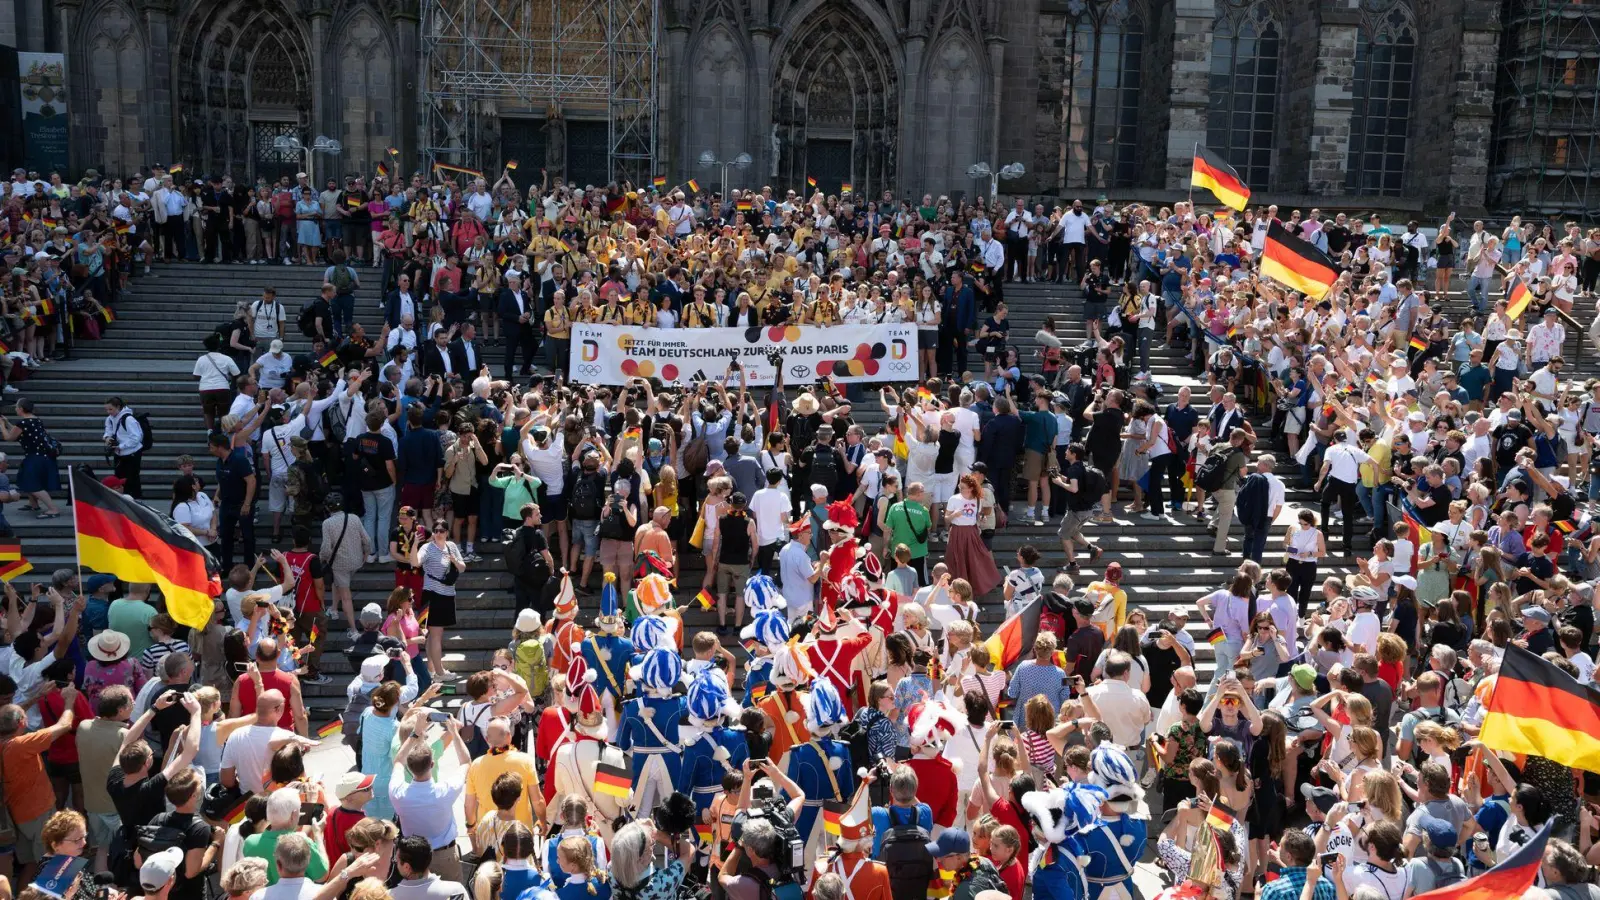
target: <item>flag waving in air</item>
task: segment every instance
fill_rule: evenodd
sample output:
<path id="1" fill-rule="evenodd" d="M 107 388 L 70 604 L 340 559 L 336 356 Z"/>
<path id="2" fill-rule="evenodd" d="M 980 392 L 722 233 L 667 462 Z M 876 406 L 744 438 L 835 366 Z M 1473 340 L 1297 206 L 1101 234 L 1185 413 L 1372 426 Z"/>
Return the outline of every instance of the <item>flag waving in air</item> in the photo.
<path id="1" fill-rule="evenodd" d="M 1547 819 L 1534 838 L 1507 856 L 1486 872 L 1461 882 L 1413 896 L 1413 900 L 1502 900 L 1520 897 L 1532 886 L 1540 873 L 1547 844 L 1555 819 Z"/>
<path id="2" fill-rule="evenodd" d="M 1008 668 L 1026 653 L 1031 653 L 1043 606 L 1043 596 L 1039 596 L 1005 622 L 985 641 L 992 661 L 1001 669 Z"/>
<path id="3" fill-rule="evenodd" d="M 1197 144 L 1195 150 L 1190 186 L 1207 188 L 1222 203 L 1236 210 L 1244 210 L 1252 193 L 1238 174 L 1222 157 Z"/>
<path id="4" fill-rule="evenodd" d="M 1515 645 L 1507 646 L 1488 704 L 1480 735 L 1481 741 L 1488 749 L 1543 756 L 1565 766 L 1600 772 L 1600 688 L 1580 683 L 1540 657 Z"/>
<path id="5" fill-rule="evenodd" d="M 1262 274 L 1315 299 L 1321 299 L 1337 280 L 1339 272 L 1330 259 L 1313 245 L 1293 235 L 1276 220 L 1269 225 L 1260 265 Z"/>
<path id="6" fill-rule="evenodd" d="M 194 628 L 206 628 L 214 609 L 213 598 L 222 592 L 215 561 L 188 531 L 169 518 L 136 501 L 101 484 L 81 468 L 73 468 L 70 476 L 77 545 L 82 566 L 133 583 L 156 583 L 167 600 L 168 612 L 177 623 Z"/>

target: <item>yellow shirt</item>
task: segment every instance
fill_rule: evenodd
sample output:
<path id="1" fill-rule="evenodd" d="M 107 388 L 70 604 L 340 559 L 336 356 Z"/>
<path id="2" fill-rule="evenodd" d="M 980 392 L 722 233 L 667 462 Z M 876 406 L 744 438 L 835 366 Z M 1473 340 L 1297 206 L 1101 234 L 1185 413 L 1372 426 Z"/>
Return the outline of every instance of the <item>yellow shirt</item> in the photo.
<path id="1" fill-rule="evenodd" d="M 810 324 L 819 325 L 833 325 L 839 322 L 838 304 L 829 298 L 822 298 L 815 301 L 811 306 L 809 312 L 804 321 Z"/>
<path id="2" fill-rule="evenodd" d="M 627 308 L 627 320 L 629 324 L 641 326 L 655 326 L 657 322 L 657 310 L 648 300 L 631 302 Z"/>
<path id="3" fill-rule="evenodd" d="M 547 335 L 552 338 L 561 339 L 566 339 L 570 337 L 570 317 L 567 307 L 553 307 L 544 314 L 544 324 Z"/>
<path id="4" fill-rule="evenodd" d="M 608 303 L 597 308 L 596 316 L 592 321 L 604 324 L 624 324 L 627 317 L 624 308 L 620 305 Z"/>
<path id="5" fill-rule="evenodd" d="M 1108 641 L 1114 637 L 1115 633 L 1126 621 L 1126 612 L 1127 596 L 1125 591 L 1108 581 L 1098 581 L 1090 584 L 1085 590 L 1086 596 L 1097 605 L 1094 623 L 1102 632 Z M 1109 619 L 1101 619 L 1107 613 L 1100 610 L 1106 595 L 1110 596 Z"/>
<path id="6" fill-rule="evenodd" d="M 684 327 L 695 328 L 715 327 L 716 323 L 716 312 L 708 301 L 693 301 L 685 308 L 684 319 Z"/>
<path id="7" fill-rule="evenodd" d="M 1392 444 L 1387 440 L 1381 440 L 1373 443 L 1366 453 L 1373 459 L 1373 463 L 1361 463 L 1360 468 L 1361 483 L 1364 487 L 1375 488 L 1381 483 L 1387 483 L 1391 475 Z"/>
<path id="8" fill-rule="evenodd" d="M 532 758 L 524 752 L 511 750 L 505 753 L 485 755 L 473 760 L 467 771 L 467 792 L 477 800 L 479 816 L 496 808 L 491 795 L 491 789 L 496 779 L 503 774 L 514 773 L 521 776 L 525 791 L 519 796 L 513 812 L 516 818 L 529 828 L 533 827 L 533 812 L 527 796 L 539 792 L 539 782 Z"/>

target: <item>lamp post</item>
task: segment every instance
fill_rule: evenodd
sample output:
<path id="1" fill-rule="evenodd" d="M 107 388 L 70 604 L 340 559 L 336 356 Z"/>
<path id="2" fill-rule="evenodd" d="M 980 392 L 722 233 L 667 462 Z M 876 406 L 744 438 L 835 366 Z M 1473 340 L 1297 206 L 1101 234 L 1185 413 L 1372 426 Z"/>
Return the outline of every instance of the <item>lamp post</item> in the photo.
<path id="1" fill-rule="evenodd" d="M 727 184 L 728 180 L 728 171 L 730 167 L 742 170 L 748 168 L 753 162 L 751 155 L 744 151 L 732 160 L 718 160 L 714 152 L 706 149 L 698 158 L 699 165 L 704 168 L 720 167 L 722 174 L 722 196 L 725 203 L 728 196 Z"/>
<path id="2" fill-rule="evenodd" d="M 1010 180 L 1020 177 L 1026 172 L 1022 163 L 1016 162 L 1003 166 L 998 172 L 992 171 L 986 162 L 978 162 L 968 168 L 967 173 L 973 180 L 985 178 L 990 178 L 990 201 L 997 199 L 999 181 L 1003 179 Z"/>
<path id="3" fill-rule="evenodd" d="M 337 154 L 342 153 L 342 144 L 338 141 L 319 134 L 308 148 L 296 135 L 278 135 L 273 142 L 274 151 L 291 152 L 303 159 L 308 182 L 314 182 L 314 174 L 311 161 L 313 152 Z"/>

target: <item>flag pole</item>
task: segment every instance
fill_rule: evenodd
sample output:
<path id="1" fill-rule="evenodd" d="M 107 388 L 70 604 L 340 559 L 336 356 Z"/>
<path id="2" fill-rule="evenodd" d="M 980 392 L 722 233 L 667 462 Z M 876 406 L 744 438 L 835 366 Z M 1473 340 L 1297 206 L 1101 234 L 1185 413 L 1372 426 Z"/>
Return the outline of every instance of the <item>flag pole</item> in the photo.
<path id="1" fill-rule="evenodd" d="M 1188 197 L 1188 203 L 1190 207 L 1190 213 L 1192 217 L 1195 213 L 1195 209 L 1193 201 L 1193 179 L 1191 173 L 1191 178 L 1189 186 Z M 1196 141 L 1194 147 L 1193 158 L 1192 157 L 1191 167 L 1193 170 L 1193 159 L 1198 157 L 1198 142 Z"/>
<path id="2" fill-rule="evenodd" d="M 77 472 L 77 466 L 70 466 L 69 471 L 69 505 L 73 513 L 73 520 L 75 563 L 75 572 L 79 576 L 81 588 L 81 575 L 83 568 L 81 561 L 81 534 L 76 525 L 75 494 L 75 479 Z"/>

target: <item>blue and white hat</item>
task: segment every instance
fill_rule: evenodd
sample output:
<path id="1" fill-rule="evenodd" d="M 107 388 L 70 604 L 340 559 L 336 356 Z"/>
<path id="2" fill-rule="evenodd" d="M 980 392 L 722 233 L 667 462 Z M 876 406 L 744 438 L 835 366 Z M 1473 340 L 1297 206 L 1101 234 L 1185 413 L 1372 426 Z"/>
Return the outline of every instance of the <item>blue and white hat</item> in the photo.
<path id="1" fill-rule="evenodd" d="M 662 616 L 646 615 L 638 618 L 634 623 L 630 632 L 630 639 L 636 651 L 663 649 L 676 650 L 670 625 Z"/>
<path id="2" fill-rule="evenodd" d="M 688 688 L 686 698 L 687 710 L 690 717 L 704 722 L 723 717 L 734 718 L 739 715 L 739 708 L 733 703 L 723 680 L 710 669 L 704 669 L 695 678 Z"/>
<path id="3" fill-rule="evenodd" d="M 765 610 L 755 613 L 752 622 L 741 630 L 741 640 L 754 640 L 769 647 L 775 647 L 786 643 L 789 639 L 789 628 L 784 614 L 771 610 Z"/>
<path id="4" fill-rule="evenodd" d="M 647 652 L 636 673 L 639 680 L 646 689 L 669 690 L 682 678 L 683 664 L 681 658 L 675 650 L 654 649 Z"/>
<path id="5" fill-rule="evenodd" d="M 1144 792 L 1139 782 L 1139 776 L 1129 755 L 1123 748 L 1115 744 L 1103 743 L 1091 752 L 1091 783 L 1104 789 L 1108 795 L 1106 799 L 1121 811 L 1133 813 L 1135 817 L 1148 816 L 1148 811 L 1143 807 Z"/>
<path id="6" fill-rule="evenodd" d="M 785 609 L 786 601 L 772 577 L 763 573 L 759 573 L 749 578 L 746 585 L 744 597 L 747 607 L 753 611 Z"/>
<path id="7" fill-rule="evenodd" d="M 1021 800 L 1023 807 L 1033 816 L 1045 838 L 1052 844 L 1061 844 L 1069 837 L 1094 826 L 1099 820 L 1099 807 L 1106 798 L 1105 790 L 1097 786 L 1069 783 L 1066 787 L 1025 793 Z"/>
<path id="8" fill-rule="evenodd" d="M 806 702 L 806 726 L 813 731 L 843 725 L 849 721 L 849 713 L 833 684 L 826 679 L 817 679 L 812 683 Z"/>

